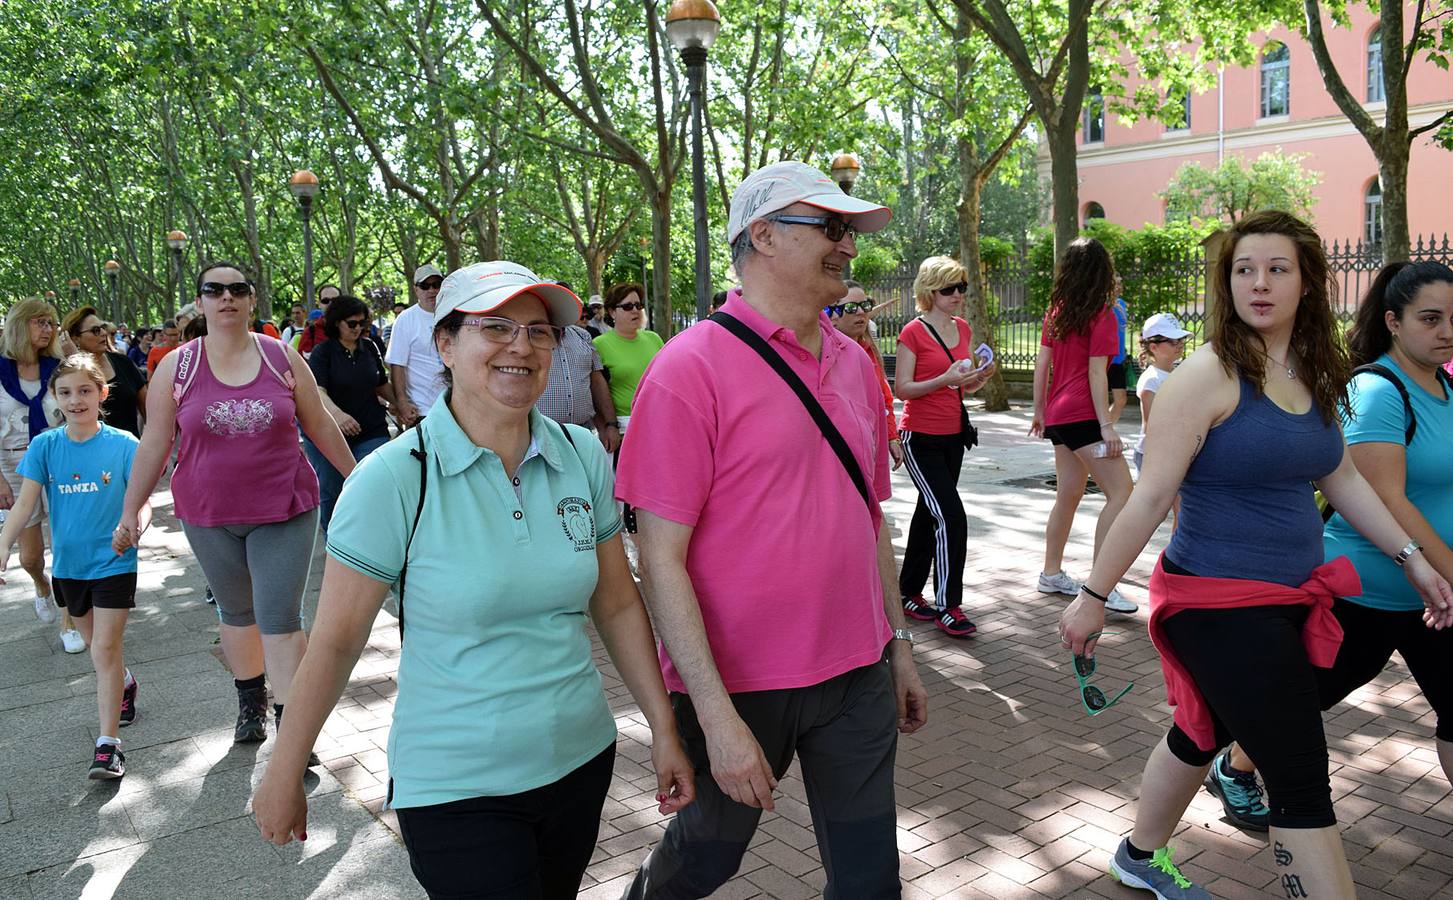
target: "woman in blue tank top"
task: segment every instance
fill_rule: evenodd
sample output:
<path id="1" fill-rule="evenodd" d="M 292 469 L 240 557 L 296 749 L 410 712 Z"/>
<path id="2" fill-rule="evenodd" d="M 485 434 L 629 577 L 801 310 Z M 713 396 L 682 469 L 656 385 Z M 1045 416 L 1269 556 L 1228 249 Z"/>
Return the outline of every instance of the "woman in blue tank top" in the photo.
<path id="1" fill-rule="evenodd" d="M 1202 898 L 1211 896 L 1184 878 L 1171 860 L 1168 840 L 1219 751 L 1236 739 L 1260 765 L 1269 796 L 1271 840 L 1278 846 L 1276 877 L 1289 896 L 1352 897 L 1354 890 L 1332 808 L 1314 662 L 1328 667 L 1339 639 L 1330 610 L 1333 595 L 1356 579 L 1345 559 L 1324 565 L 1320 517 L 1312 496 L 1312 482 L 1384 553 L 1406 564 L 1403 572 L 1425 602 L 1431 623 L 1453 625 L 1453 593 L 1360 475 L 1345 451 L 1337 419 L 1347 402 L 1348 361 L 1330 304 L 1331 282 L 1321 241 L 1309 226 L 1286 213 L 1267 211 L 1249 215 L 1225 233 L 1213 283 L 1209 338 L 1162 386 L 1146 440 L 1146 468 L 1079 595 L 1061 618 L 1060 635 L 1076 654 L 1090 654 L 1105 619 L 1102 599 L 1132 565 L 1179 492 L 1182 504 L 1180 525 L 1151 580 L 1151 635 L 1161 653 L 1176 723 L 1147 760 L 1134 830 L 1115 851 L 1110 872 L 1129 886 L 1157 891 L 1161 897 Z"/>

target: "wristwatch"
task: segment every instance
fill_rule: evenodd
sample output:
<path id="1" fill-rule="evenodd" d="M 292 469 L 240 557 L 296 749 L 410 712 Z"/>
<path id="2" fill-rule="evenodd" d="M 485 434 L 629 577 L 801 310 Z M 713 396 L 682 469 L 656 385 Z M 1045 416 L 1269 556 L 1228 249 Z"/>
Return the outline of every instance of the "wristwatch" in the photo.
<path id="1" fill-rule="evenodd" d="M 892 640 L 900 640 L 905 641 L 911 646 L 916 642 L 913 633 L 909 630 L 905 628 L 893 629 L 892 636 Z"/>
<path id="2" fill-rule="evenodd" d="M 1411 556 L 1414 553 L 1422 549 L 1420 543 L 1414 539 L 1410 539 L 1408 543 L 1397 553 L 1393 560 L 1397 566 L 1402 567 Z"/>

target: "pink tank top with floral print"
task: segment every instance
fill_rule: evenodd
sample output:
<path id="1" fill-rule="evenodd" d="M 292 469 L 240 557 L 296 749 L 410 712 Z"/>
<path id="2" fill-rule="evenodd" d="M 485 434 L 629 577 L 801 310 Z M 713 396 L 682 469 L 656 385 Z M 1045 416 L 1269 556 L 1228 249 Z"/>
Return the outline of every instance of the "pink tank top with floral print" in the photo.
<path id="1" fill-rule="evenodd" d="M 182 358 L 178 358 L 177 465 L 171 482 L 176 516 L 188 524 L 202 526 L 283 522 L 320 505 L 318 480 L 301 449 L 288 360 L 281 342 L 257 335 L 257 346 L 264 357 L 256 377 L 248 384 L 235 387 L 223 384 L 214 376 L 206 360 L 203 340 L 197 341 L 185 364 L 193 371 L 182 373 Z"/>

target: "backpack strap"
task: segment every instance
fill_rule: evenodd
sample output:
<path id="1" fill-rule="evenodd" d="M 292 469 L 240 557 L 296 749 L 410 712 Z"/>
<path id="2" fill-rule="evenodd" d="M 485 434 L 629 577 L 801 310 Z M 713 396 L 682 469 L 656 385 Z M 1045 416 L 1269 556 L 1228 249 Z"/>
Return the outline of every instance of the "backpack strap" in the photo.
<path id="1" fill-rule="evenodd" d="M 204 343 L 202 338 L 198 337 L 177 348 L 178 359 L 173 382 L 172 394 L 174 402 L 179 405 L 181 399 L 192 383 L 196 372 L 202 364 L 204 353 Z"/>
<path id="2" fill-rule="evenodd" d="M 419 496 L 413 520 L 406 543 L 404 559 L 398 578 L 398 621 L 401 645 L 403 640 L 404 618 L 404 596 L 409 553 L 418 526 L 425 501 L 427 486 L 427 458 L 422 427 L 415 425 L 418 447 L 409 451 L 411 456 L 418 460 L 420 468 Z"/>
<path id="3" fill-rule="evenodd" d="M 778 353 L 773 350 L 762 337 L 739 320 L 729 314 L 719 311 L 708 318 L 745 343 L 761 357 L 796 395 L 822 433 L 824 438 L 836 455 L 870 512 L 875 507 L 863 473 L 846 441 L 819 402 Z"/>
<path id="4" fill-rule="evenodd" d="M 278 381 L 284 385 L 290 392 L 296 388 L 296 381 L 286 354 L 286 349 L 279 340 L 254 332 L 253 337 L 264 363 Z M 282 356 L 280 361 L 273 358 L 278 355 Z"/>
<path id="5" fill-rule="evenodd" d="M 1396 389 L 1402 401 L 1405 419 L 1407 423 L 1405 433 L 1405 445 L 1409 445 L 1416 434 L 1417 422 L 1408 390 L 1400 378 L 1391 370 L 1381 364 L 1369 363 L 1356 367 L 1353 371 L 1353 377 L 1359 374 L 1368 373 L 1374 374 L 1392 383 Z"/>

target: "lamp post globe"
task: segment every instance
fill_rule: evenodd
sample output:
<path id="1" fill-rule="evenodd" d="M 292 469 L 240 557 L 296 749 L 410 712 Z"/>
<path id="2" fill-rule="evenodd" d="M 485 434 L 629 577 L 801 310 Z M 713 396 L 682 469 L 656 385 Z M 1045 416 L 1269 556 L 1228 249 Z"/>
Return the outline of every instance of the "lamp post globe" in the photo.
<path id="1" fill-rule="evenodd" d="M 108 259 L 103 264 L 102 269 L 109 282 L 111 297 L 111 318 L 113 322 L 119 320 L 119 284 L 118 280 L 121 267 L 120 263 L 113 259 Z"/>
<path id="2" fill-rule="evenodd" d="M 310 310 L 314 308 L 311 235 L 311 206 L 320 189 L 320 185 L 317 176 L 309 170 L 303 169 L 294 172 L 289 181 L 289 189 L 298 202 L 302 214 L 304 247 L 304 283 L 305 307 Z"/>
<path id="3" fill-rule="evenodd" d="M 833 178 L 845 193 L 850 194 L 861 173 L 861 164 L 858 158 L 853 153 L 843 153 L 836 156 L 831 162 L 830 171 Z"/>
<path id="4" fill-rule="evenodd" d="M 711 286 L 703 143 L 703 121 L 705 68 L 708 51 L 718 36 L 721 25 L 720 13 L 710 0 L 673 0 L 665 18 L 665 28 L 671 44 L 679 51 L 688 76 L 692 123 L 692 173 L 695 241 L 695 277 L 696 311 L 698 320 L 706 318 L 711 294 Z"/>
<path id="5" fill-rule="evenodd" d="M 71 301 L 73 308 L 79 303 L 79 296 L 81 284 L 80 279 L 73 277 L 66 282 L 71 295 Z"/>

